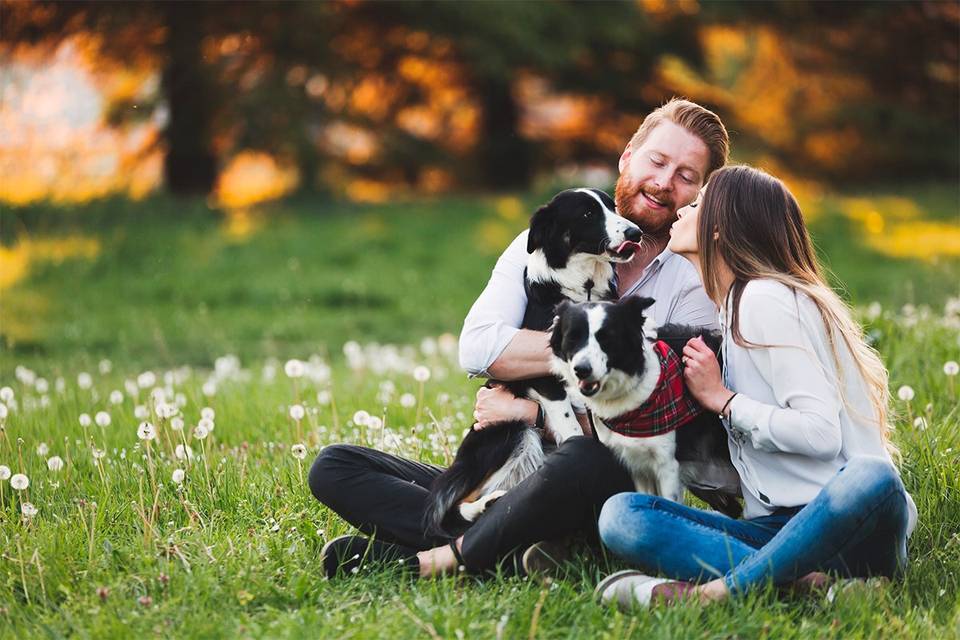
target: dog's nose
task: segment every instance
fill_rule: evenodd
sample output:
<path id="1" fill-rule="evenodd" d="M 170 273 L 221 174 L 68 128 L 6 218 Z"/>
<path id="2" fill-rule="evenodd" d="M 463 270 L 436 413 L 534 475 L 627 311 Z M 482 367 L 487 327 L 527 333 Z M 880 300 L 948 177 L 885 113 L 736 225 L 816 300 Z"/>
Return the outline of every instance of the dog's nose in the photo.
<path id="1" fill-rule="evenodd" d="M 589 363 L 582 363 L 574 365 L 574 371 L 576 376 L 581 380 L 586 378 L 590 376 L 592 372 L 592 369 Z"/>
<path id="2" fill-rule="evenodd" d="M 639 241 L 642 236 L 642 231 L 638 227 L 632 226 L 628 227 L 624 233 L 626 240 L 633 241 Z"/>

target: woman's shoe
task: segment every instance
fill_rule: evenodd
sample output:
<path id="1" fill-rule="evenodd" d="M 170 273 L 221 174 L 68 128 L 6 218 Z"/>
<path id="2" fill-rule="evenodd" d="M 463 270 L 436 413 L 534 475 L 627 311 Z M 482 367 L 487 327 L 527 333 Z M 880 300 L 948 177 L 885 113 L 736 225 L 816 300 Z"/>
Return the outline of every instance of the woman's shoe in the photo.
<path id="1" fill-rule="evenodd" d="M 695 584 L 650 576 L 634 570 L 624 570 L 612 574 L 599 582 L 595 590 L 595 595 L 602 604 L 616 603 L 620 609 L 627 610 L 638 607 L 649 607 L 654 604 L 672 604 L 682 599 L 694 589 Z"/>

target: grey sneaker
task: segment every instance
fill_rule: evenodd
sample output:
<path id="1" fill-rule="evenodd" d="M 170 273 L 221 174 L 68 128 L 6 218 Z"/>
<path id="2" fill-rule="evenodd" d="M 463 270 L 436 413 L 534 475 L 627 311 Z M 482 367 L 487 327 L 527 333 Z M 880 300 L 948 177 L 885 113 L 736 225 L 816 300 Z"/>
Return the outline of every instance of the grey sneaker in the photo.
<path id="1" fill-rule="evenodd" d="M 525 575 L 545 578 L 557 575 L 566 561 L 570 558 L 570 541 L 565 538 L 552 540 L 542 541 L 535 543 L 526 549 L 522 556 L 521 563 Z"/>
<path id="2" fill-rule="evenodd" d="M 614 573 L 600 581 L 595 589 L 594 594 L 600 603 L 606 605 L 613 602 L 623 611 L 639 608 L 649 607 L 656 602 L 672 604 L 682 599 L 694 588 L 693 584 L 648 575 L 636 570 L 622 570 Z"/>

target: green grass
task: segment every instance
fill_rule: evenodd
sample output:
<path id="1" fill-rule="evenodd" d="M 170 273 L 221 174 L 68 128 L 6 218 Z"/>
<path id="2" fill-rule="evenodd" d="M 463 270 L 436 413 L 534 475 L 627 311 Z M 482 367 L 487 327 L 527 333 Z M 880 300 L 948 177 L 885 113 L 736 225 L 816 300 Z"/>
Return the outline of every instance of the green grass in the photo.
<path id="1" fill-rule="evenodd" d="M 345 441 L 393 447 L 401 454 L 442 463 L 447 454 L 433 433 L 458 437 L 469 421 L 476 383 L 464 379 L 451 352 L 370 347 L 366 368 L 348 368 L 340 348 L 348 340 L 419 345 L 423 337 L 457 332 L 468 307 L 488 277 L 498 242 L 505 243 L 525 222 L 492 197 L 358 207 L 295 201 L 272 209 L 266 228 L 242 243 L 221 234 L 218 214 L 199 204 L 158 199 L 136 204 L 109 201 L 70 211 L 41 207 L 2 214 L 3 241 L 83 233 L 101 239 L 99 258 L 38 264 L 24 281 L 0 293 L 3 345 L 0 384 L 12 387 L 17 401 L 0 438 L 0 463 L 30 476 L 29 495 L 13 495 L 9 482 L 0 482 L 0 637 L 430 637 L 750 637 L 957 637 L 960 633 L 960 445 L 959 379 L 943 375 L 943 362 L 960 359 L 958 310 L 942 311 L 960 276 L 956 260 L 933 263 L 888 260 L 864 247 L 852 226 L 827 216 L 816 223 L 817 242 L 856 303 L 881 302 L 886 310 L 867 327 L 891 370 L 892 389 L 907 383 L 917 391 L 910 407 L 899 401 L 896 440 L 904 452 L 903 476 L 920 509 L 920 523 L 910 542 L 911 565 L 903 582 L 829 603 L 820 599 L 784 600 L 764 591 L 741 602 L 627 615 L 595 605 L 590 594 L 598 577 L 619 566 L 611 559 L 580 559 L 553 585 L 505 576 L 484 581 L 462 576 L 419 582 L 393 574 L 369 574 L 330 583 L 321 577 L 317 557 L 323 542 L 351 528 L 315 502 L 301 481 L 311 459 L 323 444 Z M 124 385 L 149 369 L 184 397 L 183 416 L 191 428 L 204 405 L 216 409 L 216 426 L 190 465 L 171 456 L 177 433 L 164 423 L 147 459 L 137 436 L 136 404 L 147 404 L 149 388 L 130 395 Z M 290 381 L 283 374 L 283 360 L 313 354 L 332 366 L 329 382 Z M 213 397 L 202 394 L 216 356 L 238 354 L 244 369 L 222 368 Z M 401 406 L 400 395 L 421 393 L 409 370 L 422 363 L 433 371 L 419 406 Z M 386 428 L 354 426 L 350 419 L 359 408 L 385 418 Z M 309 409 L 300 436 L 286 409 L 299 398 Z M 78 416 L 109 410 L 111 426 L 81 428 Z M 40 511 L 30 522 L 20 519 L 20 501 L 29 499 Z M 20 364 L 49 381 L 46 394 L 30 383 Z M 911 316 L 893 311 L 908 302 L 934 308 Z M 185 468 L 187 480 L 179 491 L 169 478 L 175 467 Z M 66 461 L 63 471 L 49 472 L 45 459 L 56 454 Z M 300 440 L 310 452 L 300 465 L 289 451 Z M 76 375 L 90 371 L 94 386 L 81 390 Z M 317 399 L 320 389 L 332 390 L 336 408 Z M 100 471 L 91 454 L 91 444 L 105 451 Z M 108 401 L 113 389 L 125 396 L 118 406 Z M 927 418 L 926 430 L 912 426 L 917 414 Z M 386 380 L 396 388 L 389 398 L 380 394 Z M 113 363 L 108 373 L 97 370 L 104 357 Z M 526 209 L 542 198 L 525 198 Z"/>

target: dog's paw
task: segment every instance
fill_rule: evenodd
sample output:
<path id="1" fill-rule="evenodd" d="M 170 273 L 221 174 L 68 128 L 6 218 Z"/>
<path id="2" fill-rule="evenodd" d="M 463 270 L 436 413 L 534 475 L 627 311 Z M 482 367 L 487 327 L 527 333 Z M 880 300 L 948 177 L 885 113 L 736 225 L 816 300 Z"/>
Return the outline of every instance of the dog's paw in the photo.
<path id="1" fill-rule="evenodd" d="M 464 502 L 459 505 L 459 512 L 462 518 L 469 522 L 474 522 L 487 508 L 491 504 L 507 493 L 505 490 L 497 490 L 473 502 Z"/>

